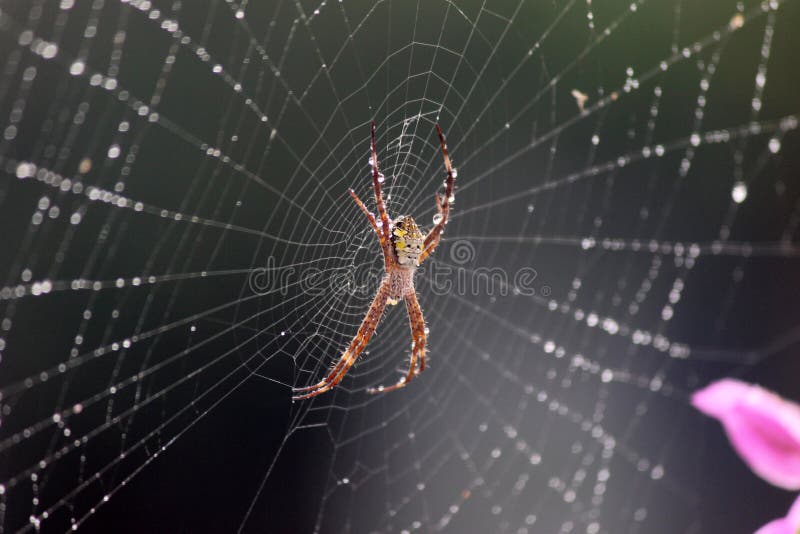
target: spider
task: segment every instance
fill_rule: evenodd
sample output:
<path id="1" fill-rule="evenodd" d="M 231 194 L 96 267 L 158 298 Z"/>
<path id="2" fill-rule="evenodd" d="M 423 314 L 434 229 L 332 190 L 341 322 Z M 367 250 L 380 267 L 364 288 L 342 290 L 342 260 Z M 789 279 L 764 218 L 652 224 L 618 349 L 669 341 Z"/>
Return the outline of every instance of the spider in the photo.
<path id="1" fill-rule="evenodd" d="M 371 128 L 372 181 L 379 218 L 370 212 L 352 189 L 348 192 L 366 217 L 379 239 L 384 259 L 385 275 L 364 319 L 357 333 L 334 367 L 324 379 L 309 387 L 293 388 L 293 400 L 307 399 L 323 393 L 336 386 L 343 378 L 366 346 L 373 334 L 387 304 L 394 305 L 401 300 L 405 301 L 410 323 L 412 340 L 412 352 L 408 372 L 395 385 L 367 388 L 368 393 L 388 392 L 402 388 L 425 369 L 426 326 L 414 287 L 414 275 L 417 268 L 436 248 L 448 219 L 450 208 L 454 200 L 453 196 L 455 172 L 451 165 L 441 127 L 436 125 L 447 176 L 444 195 L 435 194 L 437 213 L 434 218 L 434 226 L 427 234 L 423 234 L 412 217 L 403 215 L 390 220 L 380 187 L 385 178 L 379 171 L 375 140 L 375 125 L 373 121 Z"/>

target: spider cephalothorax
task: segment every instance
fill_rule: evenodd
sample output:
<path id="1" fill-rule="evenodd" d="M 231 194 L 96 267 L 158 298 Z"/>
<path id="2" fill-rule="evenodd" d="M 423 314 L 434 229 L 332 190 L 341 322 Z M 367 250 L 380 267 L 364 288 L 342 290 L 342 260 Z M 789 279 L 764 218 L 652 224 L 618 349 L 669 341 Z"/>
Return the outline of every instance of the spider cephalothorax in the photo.
<path id="1" fill-rule="evenodd" d="M 419 265 L 419 258 L 422 253 L 425 239 L 425 235 L 420 231 L 413 218 L 409 216 L 399 216 L 393 222 L 391 236 L 391 242 L 399 264 L 403 266 L 415 268 Z"/>
<path id="2" fill-rule="evenodd" d="M 373 122 L 371 140 L 372 166 L 372 179 L 379 219 L 369 211 L 351 188 L 350 194 L 367 218 L 372 228 L 379 238 L 384 259 L 386 274 L 356 335 L 342 356 L 327 376 L 321 381 L 311 386 L 292 389 L 296 394 L 292 400 L 309 398 L 328 391 L 339 383 L 364 349 L 374 332 L 387 304 L 396 304 L 401 300 L 405 301 L 411 327 L 412 341 L 411 359 L 407 373 L 394 385 L 367 389 L 371 393 L 395 390 L 403 387 L 414 377 L 424 370 L 426 365 L 425 347 L 427 336 L 425 323 L 414 287 L 414 271 L 436 248 L 447 221 L 453 198 L 455 172 L 452 168 L 441 128 L 436 124 L 447 177 L 444 196 L 436 195 L 437 215 L 434 219 L 435 225 L 427 234 L 423 234 L 411 216 L 399 216 L 393 220 L 389 218 L 381 191 L 382 176 L 379 171 L 377 153 L 375 146 L 375 127 Z"/>

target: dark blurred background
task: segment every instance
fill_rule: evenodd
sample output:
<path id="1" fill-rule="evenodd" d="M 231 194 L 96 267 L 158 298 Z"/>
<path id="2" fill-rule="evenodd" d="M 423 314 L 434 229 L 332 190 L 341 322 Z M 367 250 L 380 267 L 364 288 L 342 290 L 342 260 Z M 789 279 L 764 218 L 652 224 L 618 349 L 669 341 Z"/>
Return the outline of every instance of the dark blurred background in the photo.
<path id="1" fill-rule="evenodd" d="M 631 2 L 327 1 L 0 1 L 0 440 L 0 531 L 173 532 L 745 533 L 785 513 L 794 497 L 757 479 L 733 453 L 719 425 L 690 408 L 689 394 L 714 379 L 728 375 L 762 384 L 798 401 L 800 333 L 800 151 L 797 144 L 799 2 L 643 0 Z M 373 207 L 369 178 L 369 122 L 375 120 L 389 210 L 430 226 L 444 173 L 433 124 L 442 124 L 458 172 L 455 207 L 442 244 L 416 281 L 428 327 L 430 369 L 402 391 L 369 397 L 364 388 L 394 381 L 407 362 L 410 337 L 402 305 L 389 311 L 364 355 L 338 388 L 311 401 L 291 403 L 291 387 L 317 382 L 354 335 L 372 297 L 382 264 L 379 246 L 347 192 L 351 186 Z M 506 282 L 459 291 L 458 280 L 477 280 L 487 268 L 503 273 Z M 526 288 L 515 287 L 514 276 L 524 269 L 536 271 Z M 451 291 L 435 283 L 443 271 Z"/>

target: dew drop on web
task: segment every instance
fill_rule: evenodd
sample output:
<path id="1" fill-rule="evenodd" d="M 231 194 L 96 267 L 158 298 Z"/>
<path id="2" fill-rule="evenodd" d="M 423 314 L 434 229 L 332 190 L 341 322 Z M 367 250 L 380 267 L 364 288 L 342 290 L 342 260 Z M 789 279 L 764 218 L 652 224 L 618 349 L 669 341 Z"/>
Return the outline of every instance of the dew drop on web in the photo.
<path id="1" fill-rule="evenodd" d="M 747 185 L 741 181 L 734 184 L 731 194 L 733 201 L 737 203 L 742 203 L 747 197 L 748 192 L 747 189 Z"/>

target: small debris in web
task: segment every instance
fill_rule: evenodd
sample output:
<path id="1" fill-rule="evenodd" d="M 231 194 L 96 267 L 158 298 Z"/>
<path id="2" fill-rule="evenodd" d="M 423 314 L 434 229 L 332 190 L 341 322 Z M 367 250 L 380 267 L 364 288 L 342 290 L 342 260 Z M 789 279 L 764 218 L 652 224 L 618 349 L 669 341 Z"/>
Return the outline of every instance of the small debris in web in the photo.
<path id="1" fill-rule="evenodd" d="M 743 27 L 745 20 L 743 14 L 739 13 L 733 15 L 729 23 L 729 28 L 732 30 L 737 30 Z"/>
<path id="2" fill-rule="evenodd" d="M 87 157 L 81 160 L 78 167 L 78 172 L 83 175 L 87 174 L 91 171 L 92 167 L 92 160 Z"/>
<path id="3" fill-rule="evenodd" d="M 586 113 L 585 109 L 585 105 L 588 100 L 588 95 L 584 93 L 577 89 L 573 89 L 570 94 L 575 98 L 577 106 L 582 114 Z"/>

